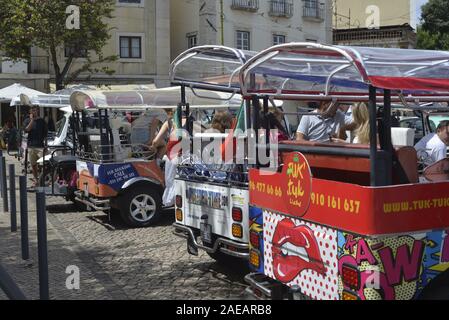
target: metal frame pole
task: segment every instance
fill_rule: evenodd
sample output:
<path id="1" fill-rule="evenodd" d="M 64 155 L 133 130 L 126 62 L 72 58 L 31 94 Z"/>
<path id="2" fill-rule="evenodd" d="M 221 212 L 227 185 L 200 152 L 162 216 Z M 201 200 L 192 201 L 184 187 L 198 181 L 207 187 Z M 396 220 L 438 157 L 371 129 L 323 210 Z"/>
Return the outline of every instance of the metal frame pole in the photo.
<path id="1" fill-rule="evenodd" d="M 15 171 L 15 165 L 10 163 L 9 168 L 9 182 L 10 210 L 11 232 L 17 232 L 17 217 L 16 198 L 16 192 Z"/>
<path id="2" fill-rule="evenodd" d="M 370 85 L 369 90 L 369 106 L 368 104 L 370 123 L 370 153 L 371 175 L 371 186 L 378 186 L 378 175 L 377 166 L 378 162 L 377 143 L 377 103 L 376 88 Z"/>
<path id="3" fill-rule="evenodd" d="M 2 159 L 4 158 L 2 150 L 0 150 L 1 154 L 0 152 L 0 197 L 3 198 L 3 166 L 3 161 Z"/>
<path id="4" fill-rule="evenodd" d="M 1 180 L 2 185 L 2 189 L 3 205 L 4 211 L 7 212 L 9 211 L 8 198 L 7 189 L 7 185 L 6 166 L 6 162 L 5 157 L 2 157 L 1 160 L 2 182 Z"/>
<path id="5" fill-rule="evenodd" d="M 27 299 L 24 294 L 17 285 L 11 277 L 1 265 L 0 266 L 0 289 L 2 289 L 10 300 L 25 300 Z"/>
<path id="6" fill-rule="evenodd" d="M 38 243 L 38 250 L 39 272 L 39 282 L 40 300 L 49 300 L 49 288 L 48 261 L 47 238 L 47 227 L 45 193 L 41 192 L 37 192 L 36 195 L 37 221 Z"/>
<path id="7" fill-rule="evenodd" d="M 387 186 L 393 184 L 393 148 L 391 134 L 391 90 L 384 90 L 384 103 L 382 124 L 383 128 L 383 135 L 381 138 L 381 147 L 383 155 L 383 170 L 384 174 L 382 183 Z"/>
<path id="8" fill-rule="evenodd" d="M 20 199 L 20 206 L 21 234 L 21 238 L 22 260 L 29 260 L 29 246 L 28 223 L 28 204 L 27 199 L 28 201 L 27 188 L 27 180 L 26 176 L 19 176 Z"/>

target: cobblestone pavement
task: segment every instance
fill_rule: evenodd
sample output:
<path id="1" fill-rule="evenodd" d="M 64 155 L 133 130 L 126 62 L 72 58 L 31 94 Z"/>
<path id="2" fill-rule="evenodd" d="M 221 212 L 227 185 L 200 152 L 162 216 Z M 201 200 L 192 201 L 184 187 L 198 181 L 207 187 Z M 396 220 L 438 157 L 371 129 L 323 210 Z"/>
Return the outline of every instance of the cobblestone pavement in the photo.
<path id="1" fill-rule="evenodd" d="M 51 299 L 135 299 L 139 300 L 158 299 L 242 299 L 245 286 L 243 278 L 248 271 L 245 264 L 220 265 L 203 252 L 197 257 L 189 255 L 186 249 L 186 241 L 177 237 L 172 234 L 173 213 L 168 211 L 156 226 L 143 229 L 130 229 L 123 224 L 119 217 L 112 216 L 110 220 L 104 212 L 80 212 L 71 202 L 66 202 L 63 198 L 47 197 L 48 245 L 50 288 Z M 35 195 L 29 192 L 28 196 L 30 233 L 30 246 L 31 260 L 22 262 L 20 252 L 20 219 L 18 218 L 19 232 L 12 234 L 10 230 L 10 215 L 4 211 L 0 200 L 0 262 L 21 288 L 29 299 L 39 299 Z M 77 266 L 80 270 L 81 281 L 80 290 L 67 290 L 66 285 L 66 270 L 67 266 Z M 8 156 L 7 163 L 19 164 Z M 7 298 L 0 289 L 0 300 Z"/>

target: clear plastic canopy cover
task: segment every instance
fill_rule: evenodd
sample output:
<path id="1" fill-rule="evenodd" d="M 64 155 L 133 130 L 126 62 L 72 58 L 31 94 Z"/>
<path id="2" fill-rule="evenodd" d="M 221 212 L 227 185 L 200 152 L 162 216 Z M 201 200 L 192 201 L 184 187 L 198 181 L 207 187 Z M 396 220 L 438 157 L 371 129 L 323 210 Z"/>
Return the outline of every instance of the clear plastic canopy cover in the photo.
<path id="1" fill-rule="evenodd" d="M 424 93 L 449 93 L 449 52 L 420 50 L 355 47 L 329 46 L 307 43 L 292 43 L 273 47 L 262 52 L 249 60 L 241 70 L 240 77 L 243 94 L 254 93 L 277 93 L 329 95 L 334 93 L 354 95 L 367 94 L 369 84 L 381 89 L 402 90 L 408 94 Z"/>
<path id="2" fill-rule="evenodd" d="M 128 109 L 133 110 L 154 108 L 152 109 L 175 108 L 181 101 L 181 95 L 179 87 L 172 88 L 138 91 L 77 91 L 72 94 L 70 98 L 70 102 L 73 110 L 80 111 L 87 109 Z M 218 92 L 199 90 L 194 92 L 190 90 L 186 92 L 186 100 L 192 107 L 211 106 L 218 106 L 227 107 L 231 105 L 241 105 L 241 97 L 238 95 L 234 96 L 229 101 L 229 97 L 224 97 L 225 94 Z"/>
<path id="3" fill-rule="evenodd" d="M 52 94 L 35 96 L 36 97 L 29 97 L 23 94 L 20 96 L 21 104 L 24 105 L 36 105 L 40 107 L 54 108 L 58 108 L 70 106 L 70 95 L 56 95 Z"/>
<path id="4" fill-rule="evenodd" d="M 214 88 L 217 90 L 240 92 L 240 86 L 238 76 L 240 67 L 249 59 L 254 56 L 257 52 L 244 51 L 222 46 L 201 46 L 186 51 L 177 57 L 171 65 L 170 72 L 170 78 L 172 83 L 178 85 L 185 85 L 198 88 Z"/>

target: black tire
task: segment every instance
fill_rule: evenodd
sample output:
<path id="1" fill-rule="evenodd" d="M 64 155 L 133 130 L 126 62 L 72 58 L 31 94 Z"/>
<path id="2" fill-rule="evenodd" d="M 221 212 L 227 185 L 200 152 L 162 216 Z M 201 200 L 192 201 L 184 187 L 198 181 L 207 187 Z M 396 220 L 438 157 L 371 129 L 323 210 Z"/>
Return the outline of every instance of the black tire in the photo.
<path id="1" fill-rule="evenodd" d="M 58 178 L 58 176 L 56 172 L 53 172 L 53 180 L 51 174 L 51 169 L 47 168 L 45 168 L 45 177 L 41 171 L 39 174 L 39 178 L 38 185 L 40 186 L 51 187 L 52 183 L 52 182 L 56 182 Z"/>
<path id="2" fill-rule="evenodd" d="M 161 214 L 162 200 L 159 192 L 149 186 L 138 186 L 125 191 L 126 192 L 119 198 L 120 214 L 124 222 L 129 226 L 135 228 L 140 228 L 149 226 L 157 222 Z"/>
<path id="3" fill-rule="evenodd" d="M 438 276 L 434 279 L 428 284 L 420 295 L 419 300 L 449 300 L 449 270 Z"/>

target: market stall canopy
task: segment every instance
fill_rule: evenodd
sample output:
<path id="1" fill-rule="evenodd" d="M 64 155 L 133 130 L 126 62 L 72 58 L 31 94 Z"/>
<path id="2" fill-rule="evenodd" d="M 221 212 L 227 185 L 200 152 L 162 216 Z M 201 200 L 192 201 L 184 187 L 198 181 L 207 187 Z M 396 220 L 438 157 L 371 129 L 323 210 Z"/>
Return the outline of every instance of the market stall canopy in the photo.
<path id="1" fill-rule="evenodd" d="M 157 108 L 161 109 L 168 108 L 175 108 L 181 101 L 180 89 L 177 87 L 170 88 L 140 91 L 77 91 L 72 94 L 70 98 L 70 102 L 73 110 L 78 111 L 89 109 L 116 109 L 134 111 L 151 108 Z M 198 108 L 204 106 L 210 107 L 212 106 L 225 108 L 232 106 L 241 105 L 241 95 L 235 95 L 230 101 L 226 98 L 227 93 L 199 90 L 194 92 L 190 91 L 186 91 L 186 101 L 193 107 Z"/>
<path id="2" fill-rule="evenodd" d="M 247 60 L 255 55 L 257 52 L 244 51 L 222 46 L 200 46 L 188 50 L 179 55 L 172 63 L 170 69 L 170 80 L 173 85 L 182 85 L 194 88 L 206 89 L 236 93 L 240 93 L 241 89 L 239 83 L 238 74 L 240 69 Z"/>
<path id="3" fill-rule="evenodd" d="M 402 96 L 409 100 L 422 98 L 430 95 L 444 97 L 449 97 L 449 52 L 420 50 L 381 48 L 331 46 L 312 43 L 291 43 L 272 47 L 254 56 L 241 68 L 239 77 L 243 95 L 264 94 L 281 98 L 337 98 L 366 96 L 369 85 L 382 89 L 394 90 L 393 96 Z"/>
<path id="4" fill-rule="evenodd" d="M 21 94 L 25 94 L 29 96 L 32 96 L 43 95 L 44 93 L 38 91 L 27 87 L 17 83 L 10 86 L 4 88 L 0 90 L 0 103 L 10 103 Z"/>

